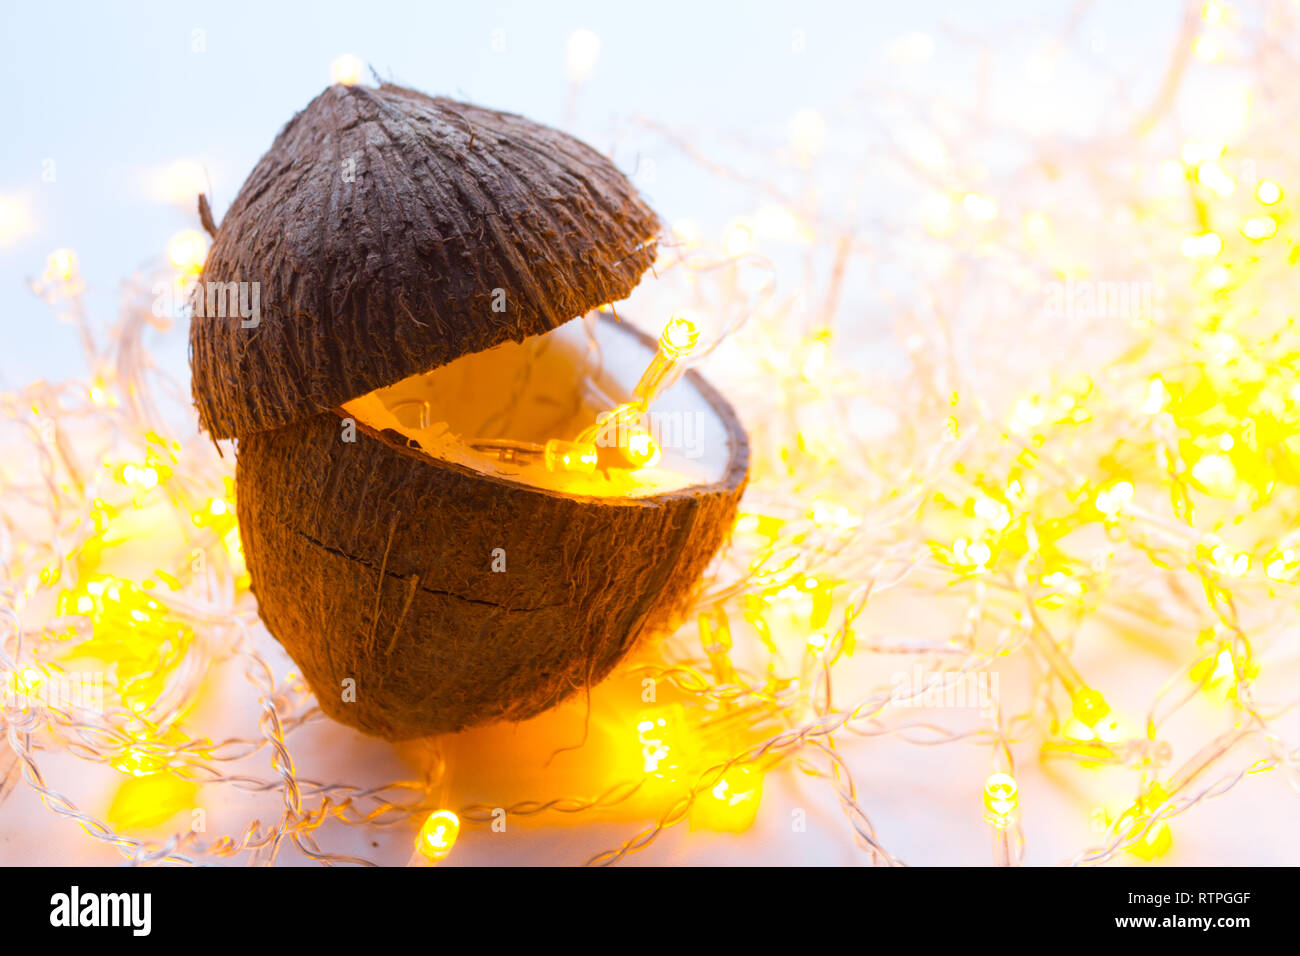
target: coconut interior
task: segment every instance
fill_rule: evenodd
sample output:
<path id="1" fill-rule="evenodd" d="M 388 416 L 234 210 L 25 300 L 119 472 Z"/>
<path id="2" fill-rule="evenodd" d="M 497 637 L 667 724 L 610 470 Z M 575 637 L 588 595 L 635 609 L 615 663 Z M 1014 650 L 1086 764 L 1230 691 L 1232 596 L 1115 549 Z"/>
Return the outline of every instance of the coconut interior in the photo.
<path id="1" fill-rule="evenodd" d="M 391 429 L 418 442 L 427 455 L 531 486 L 593 496 L 640 497 L 722 480 L 731 452 L 727 429 L 708 399 L 685 377 L 656 397 L 644 422 L 663 452 L 655 467 L 634 468 L 616 453 L 601 456 L 617 464 L 586 474 L 549 470 L 539 455 L 504 462 L 498 452 L 473 448 L 474 441 L 501 440 L 542 445 L 550 439 L 571 440 L 611 407 L 626 401 L 657 350 L 613 320 L 588 318 L 574 321 L 518 344 L 509 342 L 410 377 L 344 404 L 344 409 L 357 420 L 377 429 Z"/>

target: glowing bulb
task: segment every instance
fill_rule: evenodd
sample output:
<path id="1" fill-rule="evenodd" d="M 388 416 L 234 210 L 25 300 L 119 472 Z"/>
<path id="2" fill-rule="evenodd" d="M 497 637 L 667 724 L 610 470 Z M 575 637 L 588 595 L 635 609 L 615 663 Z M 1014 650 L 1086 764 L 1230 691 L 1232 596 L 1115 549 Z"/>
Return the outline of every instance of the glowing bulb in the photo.
<path id="1" fill-rule="evenodd" d="M 636 727 L 642 769 L 644 773 L 666 778 L 671 778 L 681 765 L 686 749 L 683 728 L 686 722 L 684 708 L 678 703 L 664 708 L 657 708 L 640 714 Z"/>
<path id="2" fill-rule="evenodd" d="M 194 809 L 198 792 L 198 785 L 169 774 L 152 774 L 141 777 L 134 775 L 123 781 L 113 799 L 107 814 L 109 821 L 124 829 L 146 829 L 159 826 L 180 812 Z"/>
<path id="3" fill-rule="evenodd" d="M 1220 45 L 1214 37 L 1207 35 L 1201 35 L 1196 38 L 1193 45 L 1193 51 L 1196 57 L 1205 62 L 1212 62 L 1218 59 L 1220 55 Z"/>
<path id="4" fill-rule="evenodd" d="M 184 230 L 175 234 L 169 241 L 167 249 L 169 258 L 173 265 L 182 270 L 196 273 L 201 271 L 208 251 L 208 240 L 205 235 L 195 230 Z"/>
<path id="5" fill-rule="evenodd" d="M 334 59 L 330 65 L 330 75 L 331 83 L 352 86 L 360 83 L 364 74 L 365 64 L 360 58 L 352 54 L 343 54 Z"/>
<path id="6" fill-rule="evenodd" d="M 1187 258 L 1210 257 L 1217 255 L 1222 250 L 1222 238 L 1216 233 L 1212 231 L 1185 237 L 1182 242 L 1181 247 L 1182 254 Z"/>
<path id="7" fill-rule="evenodd" d="M 137 466 L 133 464 L 128 464 L 122 467 L 121 480 L 125 484 L 143 491 L 148 491 L 156 487 L 159 481 L 159 476 L 157 470 L 150 466 Z"/>
<path id="8" fill-rule="evenodd" d="M 599 36 L 589 29 L 580 29 L 573 32 L 568 38 L 566 50 L 566 71 L 571 83 L 584 83 L 593 73 L 599 57 L 601 42 Z"/>
<path id="9" fill-rule="evenodd" d="M 1277 230 L 1277 222 L 1270 216 L 1259 216 L 1246 219 L 1241 229 L 1242 233 L 1246 238 L 1254 240 L 1263 240 L 1273 237 Z"/>
<path id="10" fill-rule="evenodd" d="M 77 271 L 77 257 L 71 249 L 62 248 L 51 252 L 47 258 L 44 277 L 48 281 L 67 281 L 72 279 Z"/>
<path id="11" fill-rule="evenodd" d="M 694 349 L 700 335 L 698 326 L 691 318 L 679 314 L 671 317 L 660 335 L 657 351 L 632 391 L 642 412 L 654 401 L 655 397 L 672 386 L 685 369 L 680 360 Z"/>
<path id="12" fill-rule="evenodd" d="M 861 521 L 854 512 L 842 504 L 823 502 L 814 502 L 810 515 L 813 521 L 820 526 L 832 528 L 838 530 L 851 530 L 859 525 Z"/>
<path id="13" fill-rule="evenodd" d="M 547 468 L 551 471 L 563 471 L 589 474 L 595 470 L 597 463 L 597 450 L 595 444 L 571 442 L 552 438 L 546 444 L 544 450 L 544 460 Z"/>
<path id="14" fill-rule="evenodd" d="M 1009 524 L 1011 517 L 1010 510 L 1002 503 L 992 498 L 982 497 L 975 502 L 974 509 L 975 514 L 987 522 L 995 530 L 1002 530 Z"/>
<path id="15" fill-rule="evenodd" d="M 984 792 L 985 817 L 988 822 L 999 829 L 1004 828 L 1013 821 L 1018 809 L 1018 786 L 1015 781 L 1009 774 L 998 772 L 991 775 L 986 782 Z"/>
<path id="16" fill-rule="evenodd" d="M 1147 860 L 1152 860 L 1164 856 L 1169 850 L 1172 844 L 1172 831 L 1167 823 L 1162 822 L 1150 828 L 1138 844 L 1129 850 L 1133 854 Z"/>
<path id="17" fill-rule="evenodd" d="M 1202 12 L 1202 18 L 1204 22 L 1210 25 L 1215 25 L 1222 22 L 1224 13 L 1223 4 L 1217 0 L 1209 0 L 1203 5 Z"/>
<path id="18" fill-rule="evenodd" d="M 1273 205 L 1277 203 L 1282 199 L 1283 193 L 1281 187 L 1275 182 L 1271 180 L 1263 180 L 1257 185 L 1256 192 L 1256 197 L 1259 202 L 1265 205 Z"/>
<path id="19" fill-rule="evenodd" d="M 1288 548 L 1272 559 L 1266 566 L 1266 573 L 1269 578 L 1280 582 L 1289 580 L 1295 576 L 1297 571 L 1300 571 L 1300 554 L 1294 549 Z"/>
<path id="20" fill-rule="evenodd" d="M 4 697 L 0 697 L 0 702 L 4 702 L 5 698 L 19 700 L 36 696 L 43 682 L 44 675 L 34 667 L 28 667 L 18 671 L 10 672 L 8 679 Z M 25 703 L 19 705 L 22 710 L 26 707 Z"/>
<path id="21" fill-rule="evenodd" d="M 755 217 L 755 227 L 758 233 L 764 236 L 782 241 L 789 241 L 796 237 L 798 229 L 798 224 L 793 214 L 784 207 L 777 205 L 768 205 L 759 209 Z"/>
<path id="22" fill-rule="evenodd" d="M 628 430 L 627 438 L 623 448 L 625 455 L 631 463 L 637 467 L 652 467 L 658 463 L 662 453 L 658 444 L 648 430 L 637 426 Z"/>
<path id="23" fill-rule="evenodd" d="M 695 802 L 691 809 L 691 827 L 724 832 L 742 832 L 752 826 L 761 798 L 761 773 L 747 766 L 735 766 L 726 771 L 710 791 Z"/>
<path id="24" fill-rule="evenodd" d="M 1219 572 L 1228 576 L 1240 577 L 1246 574 L 1250 568 L 1250 558 L 1247 554 L 1235 552 L 1224 545 L 1220 544 L 1211 549 L 1211 559 Z"/>
<path id="25" fill-rule="evenodd" d="M 434 863 L 446 858 L 454 848 L 460 829 L 460 824 L 456 814 L 446 810 L 440 810 L 433 813 L 427 818 L 422 826 L 416 841 L 417 851 Z"/>
<path id="26" fill-rule="evenodd" d="M 1093 727 L 1110 713 L 1110 707 L 1100 692 L 1087 686 L 1082 686 L 1072 696 L 1072 713 L 1075 719 L 1089 728 Z"/>
<path id="27" fill-rule="evenodd" d="M 1051 240 L 1052 230 L 1049 218 L 1041 213 L 1029 213 L 1024 220 L 1024 230 L 1029 243 L 1036 248 L 1041 248 Z"/>
<path id="28" fill-rule="evenodd" d="M 1143 859 L 1152 860 L 1167 853 L 1172 843 L 1172 833 L 1167 823 L 1161 822 L 1149 827 L 1139 841 L 1129 848 L 1129 852 Z M 1125 833 L 1131 829 L 1140 818 L 1155 812 L 1169 797 L 1168 792 L 1158 784 L 1122 814 L 1116 824 L 1117 832 Z"/>
<path id="29" fill-rule="evenodd" d="M 672 229 L 673 234 L 685 248 L 690 248 L 698 245 L 701 238 L 701 233 L 698 225 L 694 220 L 684 219 L 673 224 Z"/>
<path id="30" fill-rule="evenodd" d="M 797 155 L 805 162 L 820 153 L 824 146 L 826 134 L 826 123 L 821 114 L 813 110 L 801 110 L 791 117 L 788 130 L 790 141 Z"/>
<path id="31" fill-rule="evenodd" d="M 698 326 L 691 318 L 679 314 L 671 317 L 661 333 L 659 340 L 659 346 L 669 358 L 678 359 L 690 353 L 698 342 L 700 331 Z"/>
<path id="32" fill-rule="evenodd" d="M 184 205 L 187 209 L 192 208 L 197 195 L 207 190 L 208 176 L 202 164 L 192 159 L 178 159 L 164 166 L 152 167 L 145 172 L 144 190 L 151 199 L 161 202 L 169 202 Z"/>
<path id="33" fill-rule="evenodd" d="M 113 767 L 121 772 L 136 777 L 142 777 L 157 773 L 167 765 L 167 761 L 163 758 L 136 747 L 128 747 L 110 762 Z"/>
<path id="34" fill-rule="evenodd" d="M 737 257 L 745 255 L 752 249 L 754 234 L 748 223 L 741 221 L 730 223 L 724 233 L 724 248 L 729 256 Z"/>
<path id="35" fill-rule="evenodd" d="M 1197 178 L 1199 182 L 1220 197 L 1226 197 L 1234 191 L 1235 183 L 1231 176 L 1227 174 L 1216 161 L 1207 161 L 1197 166 Z"/>
<path id="36" fill-rule="evenodd" d="M 1134 488 L 1130 482 L 1120 481 L 1097 494 L 1095 501 L 1095 506 L 1097 510 L 1108 517 L 1112 518 L 1119 514 L 1124 506 L 1133 500 Z M 1160 387 L 1163 389 L 1163 382 Z"/>

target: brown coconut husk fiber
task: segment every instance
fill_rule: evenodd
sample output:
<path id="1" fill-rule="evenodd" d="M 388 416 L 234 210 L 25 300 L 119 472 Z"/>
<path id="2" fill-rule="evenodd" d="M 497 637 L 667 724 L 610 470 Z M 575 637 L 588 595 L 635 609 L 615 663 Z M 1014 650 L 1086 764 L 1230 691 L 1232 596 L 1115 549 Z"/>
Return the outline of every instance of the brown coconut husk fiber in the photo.
<path id="1" fill-rule="evenodd" d="M 610 160 L 567 134 L 522 118 L 387 84 L 378 88 L 336 85 L 325 90 L 289 122 L 253 170 L 219 227 L 204 269 L 204 283 L 260 282 L 261 319 L 252 330 L 227 317 L 197 316 L 190 327 L 192 388 L 202 425 L 215 438 L 230 438 L 287 424 L 466 354 L 548 331 L 605 303 L 625 299 L 654 260 L 659 220 Z M 497 288 L 506 291 L 506 312 L 491 309 Z"/>
<path id="2" fill-rule="evenodd" d="M 694 371 L 683 382 L 727 444 L 713 471 L 641 496 L 572 494 L 554 486 L 440 457 L 403 435 L 351 419 L 343 404 L 471 354 L 539 335 L 631 291 L 653 259 L 657 218 L 609 161 L 569 136 L 517 117 L 386 85 L 378 89 L 333 86 L 291 121 L 253 171 L 218 230 L 203 275 L 205 282 L 261 282 L 261 322 L 249 329 L 236 317 L 196 316 L 191 329 L 193 388 L 202 424 L 214 438 L 237 436 L 236 496 L 242 543 L 260 616 L 301 669 L 327 715 L 365 732 L 396 741 L 534 715 L 603 677 L 643 636 L 674 626 L 702 572 L 732 527 L 748 469 L 748 440 L 731 406 Z M 653 340 L 622 325 L 615 345 L 653 354 Z M 339 177 L 344 159 L 356 158 L 354 183 Z M 508 571 L 492 569 L 496 548 L 505 549 Z M 505 290 L 506 311 L 491 308 L 497 289 Z M 340 439 L 346 424 L 355 424 L 355 442 Z"/>

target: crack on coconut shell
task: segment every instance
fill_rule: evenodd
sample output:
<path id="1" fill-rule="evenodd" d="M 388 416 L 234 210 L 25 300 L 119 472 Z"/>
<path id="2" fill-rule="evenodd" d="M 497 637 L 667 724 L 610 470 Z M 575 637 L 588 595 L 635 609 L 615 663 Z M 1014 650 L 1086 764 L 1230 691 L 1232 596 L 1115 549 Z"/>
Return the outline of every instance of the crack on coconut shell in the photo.
<path id="1" fill-rule="evenodd" d="M 251 173 L 217 230 L 196 295 L 209 283 L 260 282 L 260 322 L 244 329 L 238 317 L 193 316 L 191 323 L 192 388 L 202 424 L 214 439 L 242 436 L 297 421 L 466 354 L 545 332 L 606 303 L 626 298 L 655 258 L 659 220 L 611 161 L 571 136 L 529 120 L 386 84 L 378 88 L 330 86 L 287 124 Z M 506 292 L 507 312 L 491 310 L 496 289 Z M 476 148 L 466 151 L 463 123 L 471 124 Z M 354 182 L 343 181 L 343 163 L 355 160 Z"/>
<path id="2" fill-rule="evenodd" d="M 392 580 L 406 582 L 409 587 L 412 580 L 418 583 L 421 577 L 417 574 L 404 575 L 378 567 L 365 559 L 328 545 L 317 539 L 289 525 L 276 515 L 268 513 L 267 518 L 275 522 L 288 532 L 304 539 L 321 550 L 345 559 L 382 575 L 382 580 Z M 451 598 L 470 604 L 474 604 L 492 608 L 508 613 L 529 613 L 564 606 L 559 603 L 520 607 L 472 597 L 452 591 L 418 585 L 420 591 L 433 595 Z M 377 592 L 376 604 L 380 596 Z"/>

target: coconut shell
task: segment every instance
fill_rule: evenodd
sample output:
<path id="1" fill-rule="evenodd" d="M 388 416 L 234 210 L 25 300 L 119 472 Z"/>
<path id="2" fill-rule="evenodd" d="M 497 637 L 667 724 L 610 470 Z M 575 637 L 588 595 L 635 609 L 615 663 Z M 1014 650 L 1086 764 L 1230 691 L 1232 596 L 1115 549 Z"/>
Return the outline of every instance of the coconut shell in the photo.
<path id="1" fill-rule="evenodd" d="M 381 387 L 509 340 L 518 342 L 629 294 L 654 259 L 659 220 L 609 160 L 573 137 L 513 114 L 501 113 L 387 84 L 377 88 L 333 85 L 289 122 L 253 170 L 218 229 L 203 272 L 204 283 L 260 283 L 260 315 L 256 327 L 245 327 L 238 317 L 196 316 L 191 325 L 192 388 L 202 425 L 215 439 L 249 435 L 318 414 Z"/>
<path id="2" fill-rule="evenodd" d="M 748 469 L 748 442 L 732 408 L 693 371 L 688 376 L 726 427 L 730 456 L 720 481 L 642 498 L 571 496 L 487 475 L 429 456 L 397 435 L 357 424 L 356 443 L 341 442 L 341 409 L 241 440 L 237 462 L 238 512 L 245 556 L 262 619 L 294 658 L 328 716 L 370 734 L 394 740 L 454 731 L 492 721 L 529 718 L 600 679 L 644 636 L 675 625 L 701 573 L 732 527 Z M 493 571 L 493 548 L 505 549 L 506 571 Z M 348 679 L 354 681 L 355 700 L 344 699 Z"/>

